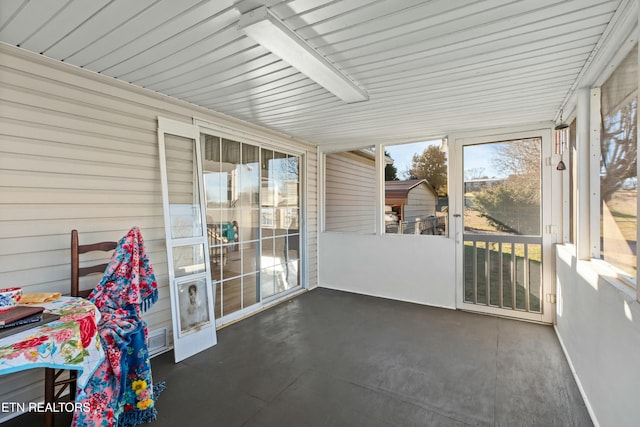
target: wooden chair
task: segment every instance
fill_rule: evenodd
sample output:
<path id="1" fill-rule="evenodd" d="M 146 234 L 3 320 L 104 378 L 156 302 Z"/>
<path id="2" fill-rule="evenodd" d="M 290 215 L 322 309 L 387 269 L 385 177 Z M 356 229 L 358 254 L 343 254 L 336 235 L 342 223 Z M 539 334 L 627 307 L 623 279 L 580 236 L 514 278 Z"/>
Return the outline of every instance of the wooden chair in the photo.
<path id="1" fill-rule="evenodd" d="M 80 290 L 80 277 L 82 277 L 94 274 L 102 275 L 107 267 L 108 262 L 84 267 L 80 267 L 80 254 L 96 251 L 100 251 L 109 252 L 108 257 L 111 258 L 111 252 L 116 248 L 117 242 L 103 242 L 91 244 L 79 245 L 78 230 L 72 230 L 71 235 L 71 282 L 70 295 L 73 297 L 80 297 L 85 298 L 91 293 L 92 289 Z M 63 393 L 68 387 L 69 393 L 69 399 L 75 400 L 76 389 L 77 371 L 73 370 L 68 371 L 49 368 L 45 368 L 45 403 L 53 403 L 59 401 Z M 54 427 L 54 412 L 45 412 L 45 427 Z M 69 373 L 68 377 L 62 378 L 65 371 Z M 96 284 L 100 280 L 101 276 L 97 276 Z"/>

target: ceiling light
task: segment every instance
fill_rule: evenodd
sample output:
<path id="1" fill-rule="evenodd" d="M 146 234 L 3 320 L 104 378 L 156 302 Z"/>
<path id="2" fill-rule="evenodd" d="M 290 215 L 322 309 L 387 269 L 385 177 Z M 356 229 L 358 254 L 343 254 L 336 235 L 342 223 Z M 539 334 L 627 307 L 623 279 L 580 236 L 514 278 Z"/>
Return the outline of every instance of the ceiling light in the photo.
<path id="1" fill-rule="evenodd" d="M 359 102 L 368 100 L 368 94 L 361 89 L 350 79 L 323 56 L 314 49 L 292 30 L 270 12 L 265 5 L 243 14 L 240 19 L 238 28 L 258 43 L 311 79 L 322 86 L 347 103 Z"/>

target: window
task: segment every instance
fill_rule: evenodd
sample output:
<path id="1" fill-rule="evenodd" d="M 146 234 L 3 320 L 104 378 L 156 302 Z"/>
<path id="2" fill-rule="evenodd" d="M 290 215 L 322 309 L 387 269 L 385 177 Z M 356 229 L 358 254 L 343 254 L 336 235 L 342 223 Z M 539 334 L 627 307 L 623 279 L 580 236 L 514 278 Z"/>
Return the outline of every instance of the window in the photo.
<path id="1" fill-rule="evenodd" d="M 600 228 L 601 258 L 618 268 L 635 279 L 637 275 L 636 247 L 637 243 L 637 99 L 638 80 L 637 67 L 637 45 L 601 87 L 601 124 L 600 193 L 601 203 Z"/>
<path id="2" fill-rule="evenodd" d="M 445 140 L 438 140 L 425 142 L 385 146 L 385 154 L 387 161 L 385 169 L 385 233 L 402 234 L 447 235 L 448 202 L 447 179 L 447 169 L 448 165 Z"/>

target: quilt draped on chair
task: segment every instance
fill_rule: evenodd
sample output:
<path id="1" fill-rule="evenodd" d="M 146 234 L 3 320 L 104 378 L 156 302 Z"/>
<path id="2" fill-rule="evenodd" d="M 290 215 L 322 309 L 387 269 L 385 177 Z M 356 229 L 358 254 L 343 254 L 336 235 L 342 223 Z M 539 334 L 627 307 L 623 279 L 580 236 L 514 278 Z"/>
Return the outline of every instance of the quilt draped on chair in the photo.
<path id="1" fill-rule="evenodd" d="M 90 411 L 76 411 L 74 415 L 73 426 L 88 426 L 115 427 L 132 426 L 151 421 L 156 418 L 155 400 L 165 384 L 153 385 L 148 350 L 148 331 L 146 323 L 141 319 L 141 313 L 149 308 L 157 301 L 158 295 L 157 284 L 153 270 L 146 253 L 141 232 L 137 227 L 133 227 L 119 242 L 101 281 L 88 297 L 97 307 L 102 315 L 98 328 L 106 356 L 102 364 L 98 367 L 85 387 L 78 390 L 77 401 L 89 406 Z"/>

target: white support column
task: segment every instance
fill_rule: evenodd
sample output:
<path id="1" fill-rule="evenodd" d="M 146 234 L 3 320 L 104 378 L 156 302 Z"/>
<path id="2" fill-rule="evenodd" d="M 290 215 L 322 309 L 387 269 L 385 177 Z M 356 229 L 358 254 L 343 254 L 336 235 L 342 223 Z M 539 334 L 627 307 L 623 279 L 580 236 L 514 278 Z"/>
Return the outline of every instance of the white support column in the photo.
<path id="1" fill-rule="evenodd" d="M 385 227 L 384 222 L 384 207 L 385 203 L 384 186 L 384 179 L 385 161 L 384 146 L 378 143 L 375 147 L 375 152 L 376 158 L 375 162 L 376 168 L 376 213 L 375 217 L 376 221 L 376 235 L 380 235 L 384 234 Z"/>
<path id="2" fill-rule="evenodd" d="M 589 177 L 589 222 L 590 226 L 589 230 L 590 248 L 589 256 L 592 258 L 600 258 L 600 178 L 599 174 L 600 168 L 600 141 L 601 137 L 600 102 L 600 88 L 593 88 L 590 92 L 590 108 L 589 163 L 588 167 Z"/>
<path id="3" fill-rule="evenodd" d="M 639 303 L 640 301 L 640 280 L 639 282 L 637 271 L 640 271 L 640 257 L 638 257 L 636 250 L 636 298 Z M 638 60 L 638 72 L 637 76 L 638 82 L 638 88 L 640 88 L 640 52 L 639 51 Z M 637 207 L 636 210 L 636 224 L 637 222 L 637 213 L 640 212 L 640 198 L 636 196 Z M 638 162 L 636 157 L 637 169 L 636 178 L 636 188 L 637 186 L 637 178 L 640 174 L 640 162 Z M 636 246 L 638 241 L 640 241 L 640 228 L 636 227 Z M 636 129 L 640 129 L 640 119 L 636 112 Z M 636 143 L 637 147 L 640 146 L 640 142 L 636 136 Z M 640 8 L 638 8 L 638 18 L 640 23 Z M 638 36 L 637 32 L 640 32 L 640 29 L 636 29 L 636 37 Z M 636 156 L 637 156 L 638 151 L 636 148 Z"/>
<path id="4" fill-rule="evenodd" d="M 318 228 L 317 230 L 318 234 L 325 231 L 326 218 L 325 213 L 325 204 L 326 196 L 325 191 L 326 169 L 326 154 L 320 150 L 320 146 L 316 148 L 317 164 L 317 198 L 318 220 Z"/>
<path id="5" fill-rule="evenodd" d="M 577 213 L 575 216 L 577 223 L 575 241 L 578 259 L 589 259 L 591 254 L 589 237 L 590 233 L 590 198 L 589 193 L 590 144 L 590 108 L 591 94 L 589 89 L 580 89 L 577 93 L 576 122 L 576 160 L 577 166 L 576 199 Z"/>

